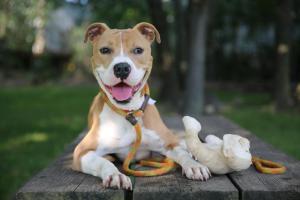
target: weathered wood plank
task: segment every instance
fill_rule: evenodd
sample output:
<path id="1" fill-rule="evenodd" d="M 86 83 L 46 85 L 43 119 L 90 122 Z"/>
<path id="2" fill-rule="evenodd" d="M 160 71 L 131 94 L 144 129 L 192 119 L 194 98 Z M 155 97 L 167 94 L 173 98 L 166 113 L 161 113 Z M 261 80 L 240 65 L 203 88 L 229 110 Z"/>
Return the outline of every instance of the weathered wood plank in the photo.
<path id="1" fill-rule="evenodd" d="M 123 199 L 124 195 L 123 191 L 119 190 L 118 191 L 112 190 L 104 190 L 102 186 L 99 177 L 98 179 L 82 173 L 76 172 L 69 168 L 64 164 L 71 160 L 71 154 L 75 146 L 85 134 L 81 134 L 66 150 L 62 156 L 60 157 L 52 164 L 50 166 L 39 173 L 26 183 L 17 193 L 15 197 L 17 199 L 47 199 L 51 200 L 58 199 L 117 199 Z"/>
<path id="2" fill-rule="evenodd" d="M 189 180 L 182 175 L 179 169 L 175 172 L 171 173 L 167 175 L 156 177 L 149 177 L 145 178 L 141 177 L 136 179 L 133 192 L 133 199 L 136 200 L 140 199 L 151 200 L 170 199 L 175 200 L 179 200 L 183 199 L 188 200 L 194 200 L 199 199 L 203 200 L 214 199 L 214 200 L 221 199 L 238 199 L 238 191 L 228 178 L 225 176 L 216 176 L 205 182 Z"/>
<path id="3" fill-rule="evenodd" d="M 133 199 L 159 200 L 162 199 L 183 199 L 187 200 L 202 199 L 238 199 L 238 191 L 228 178 L 227 176 L 215 176 L 209 180 L 205 182 L 189 180 L 181 174 L 181 169 L 178 167 L 177 171 L 166 175 L 157 177 L 146 177 L 148 178 L 141 177 L 135 178 L 135 183 L 133 193 Z M 173 117 L 164 119 L 168 127 L 175 129 L 178 131 L 183 130 L 182 123 L 180 118 Z"/>
<path id="4" fill-rule="evenodd" d="M 199 118 L 203 126 L 203 131 L 200 135 L 201 138 L 208 134 L 213 134 L 221 137 L 225 134 L 229 133 L 236 134 L 246 137 L 250 140 L 251 146 L 251 152 L 253 155 L 260 156 L 263 158 L 268 159 L 285 164 L 288 169 L 285 174 L 277 175 L 271 175 L 258 173 L 252 165 L 247 171 L 235 172 L 228 175 L 232 182 L 236 185 L 240 192 L 240 199 L 251 200 L 264 199 L 268 200 L 279 199 L 300 199 L 300 161 L 294 159 L 281 152 L 270 145 L 264 142 L 249 132 L 243 129 L 221 116 L 215 116 L 211 117 L 207 117 Z"/>
<path id="5" fill-rule="evenodd" d="M 99 200 L 103 199 L 104 200 L 123 200 L 124 198 L 124 191 L 104 188 L 102 184 L 102 180 L 100 178 L 91 176 L 90 175 L 86 175 L 84 179 L 76 189 L 74 192 L 79 198 L 77 199 L 87 199 L 91 200 L 95 199 Z"/>

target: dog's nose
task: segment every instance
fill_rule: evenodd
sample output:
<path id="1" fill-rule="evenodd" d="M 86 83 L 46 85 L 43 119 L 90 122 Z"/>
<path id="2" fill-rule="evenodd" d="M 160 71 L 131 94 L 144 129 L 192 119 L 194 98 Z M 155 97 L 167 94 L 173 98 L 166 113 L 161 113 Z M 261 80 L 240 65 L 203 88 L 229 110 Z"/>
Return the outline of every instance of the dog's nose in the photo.
<path id="1" fill-rule="evenodd" d="M 116 77 L 121 79 L 122 80 L 126 79 L 129 75 L 131 71 L 131 68 L 129 64 L 125 62 L 121 62 L 123 63 L 118 63 L 115 65 L 114 66 L 114 73 Z"/>

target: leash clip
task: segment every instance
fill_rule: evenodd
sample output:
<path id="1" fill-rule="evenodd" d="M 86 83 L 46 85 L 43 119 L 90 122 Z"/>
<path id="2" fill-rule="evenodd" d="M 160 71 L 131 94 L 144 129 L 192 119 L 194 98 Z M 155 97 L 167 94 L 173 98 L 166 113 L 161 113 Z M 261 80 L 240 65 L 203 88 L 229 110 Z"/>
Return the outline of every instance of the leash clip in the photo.
<path id="1" fill-rule="evenodd" d="M 136 125 L 138 121 L 134 115 L 132 114 L 134 113 L 131 113 L 127 114 L 125 118 L 126 118 L 127 122 L 128 120 L 134 127 Z"/>

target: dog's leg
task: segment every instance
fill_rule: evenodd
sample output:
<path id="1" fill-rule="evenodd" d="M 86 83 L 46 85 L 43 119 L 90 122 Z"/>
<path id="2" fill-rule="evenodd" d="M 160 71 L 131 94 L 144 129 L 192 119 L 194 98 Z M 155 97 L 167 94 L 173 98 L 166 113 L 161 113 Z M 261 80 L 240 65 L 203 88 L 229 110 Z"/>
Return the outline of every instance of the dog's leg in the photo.
<path id="1" fill-rule="evenodd" d="M 148 105 L 145 111 L 143 119 L 144 125 L 148 129 L 153 131 L 148 133 L 154 133 L 159 140 L 163 141 L 164 145 L 163 150 L 157 149 L 156 145 L 160 143 L 156 141 L 150 143 L 155 144 L 155 148 L 153 148 L 149 145 L 149 150 L 157 151 L 168 157 L 172 159 L 182 167 L 183 172 L 189 179 L 202 180 L 206 180 L 210 177 L 210 173 L 207 167 L 194 160 L 188 152 L 186 146 L 184 142 L 179 140 L 165 125 L 162 120 L 158 111 L 154 105 Z M 156 137 L 151 137 L 154 138 Z"/>
<path id="2" fill-rule="evenodd" d="M 106 159 L 97 155 L 95 151 L 90 151 L 81 157 L 81 171 L 88 174 L 99 177 L 102 179 L 104 187 L 115 187 L 124 189 L 128 189 L 132 190 L 132 185 L 131 181 L 129 177 L 123 174 L 115 167 L 113 163 L 112 163 Z"/>
<path id="3" fill-rule="evenodd" d="M 208 168 L 205 166 L 194 160 L 191 155 L 187 150 L 184 140 L 181 140 L 176 146 L 172 148 L 166 149 L 163 141 L 156 132 L 145 128 L 143 128 L 142 146 L 145 148 L 145 147 L 149 150 L 161 153 L 168 157 L 172 159 L 182 167 L 182 171 L 189 179 L 202 180 L 206 180 L 210 177 L 210 173 Z"/>
<path id="4" fill-rule="evenodd" d="M 178 145 L 172 149 L 166 150 L 165 155 L 168 157 L 172 159 L 182 167 L 182 173 L 186 175 L 187 178 L 197 180 L 205 181 L 208 180 L 211 175 L 211 174 L 208 168 L 200 163 L 194 160 L 188 152 L 182 145 Z"/>

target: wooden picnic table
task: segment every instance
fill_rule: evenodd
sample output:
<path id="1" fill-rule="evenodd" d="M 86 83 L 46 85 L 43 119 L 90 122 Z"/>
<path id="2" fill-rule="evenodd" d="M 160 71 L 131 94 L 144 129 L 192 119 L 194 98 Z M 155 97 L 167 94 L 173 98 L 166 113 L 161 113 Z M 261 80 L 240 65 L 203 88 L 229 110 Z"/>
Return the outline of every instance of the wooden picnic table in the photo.
<path id="1" fill-rule="evenodd" d="M 137 200 L 148 199 L 146 200 L 175 199 L 194 200 L 199 199 L 206 200 L 210 199 L 215 200 L 219 199 L 242 200 L 273 200 L 281 199 L 300 200 L 300 161 L 288 156 L 270 145 L 264 142 L 248 131 L 241 128 L 227 119 L 221 116 L 204 116 L 199 119 L 203 128 L 199 136 L 203 138 L 210 133 L 221 137 L 225 134 L 237 134 L 246 137 L 250 140 L 252 154 L 284 164 L 287 168 L 287 172 L 283 174 L 277 175 L 262 174 L 257 172 L 253 166 L 246 170 L 225 175 L 214 175 L 212 178 L 205 182 L 189 180 L 182 176 L 179 168 L 175 171 L 167 175 L 155 177 L 131 177 L 133 184 L 133 191 L 109 189 L 103 188 L 100 178 L 73 171 L 63 164 L 71 160 L 71 154 L 75 146 L 83 136 L 83 133 L 71 144 L 61 156 L 48 167 L 39 173 L 26 183 L 16 194 L 15 199 L 52 199 L 86 199 Z M 169 127 L 178 131 L 183 131 L 182 121 L 180 117 L 169 117 L 164 120 Z"/>

